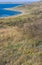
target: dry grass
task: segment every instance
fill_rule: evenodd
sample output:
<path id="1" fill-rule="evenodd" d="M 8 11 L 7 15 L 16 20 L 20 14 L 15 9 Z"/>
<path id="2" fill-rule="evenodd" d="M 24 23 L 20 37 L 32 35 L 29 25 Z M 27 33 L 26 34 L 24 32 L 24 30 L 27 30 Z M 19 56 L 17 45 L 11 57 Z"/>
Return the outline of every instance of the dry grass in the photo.
<path id="1" fill-rule="evenodd" d="M 36 14 L 32 12 L 31 14 L 28 14 L 14 18 L 8 18 L 0 19 L 0 65 L 42 65 L 42 12 L 40 15 L 40 11 L 38 15 L 36 12 Z M 30 8 L 30 5 L 29 6 Z M 32 8 L 32 5 L 31 6 Z"/>

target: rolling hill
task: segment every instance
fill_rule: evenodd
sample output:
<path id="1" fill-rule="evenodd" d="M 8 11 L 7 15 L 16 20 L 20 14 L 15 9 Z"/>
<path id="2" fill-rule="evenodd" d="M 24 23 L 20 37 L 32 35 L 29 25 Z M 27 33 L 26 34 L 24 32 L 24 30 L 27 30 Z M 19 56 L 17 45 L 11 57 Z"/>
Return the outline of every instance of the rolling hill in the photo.
<path id="1" fill-rule="evenodd" d="M 42 2 L 35 2 L 37 3 L 33 3 L 28 5 L 29 4 L 15 8 L 16 10 L 19 9 L 17 10 L 21 10 L 25 11 L 25 14 L 17 17 L 12 17 L 0 19 L 0 65 L 42 65 Z"/>

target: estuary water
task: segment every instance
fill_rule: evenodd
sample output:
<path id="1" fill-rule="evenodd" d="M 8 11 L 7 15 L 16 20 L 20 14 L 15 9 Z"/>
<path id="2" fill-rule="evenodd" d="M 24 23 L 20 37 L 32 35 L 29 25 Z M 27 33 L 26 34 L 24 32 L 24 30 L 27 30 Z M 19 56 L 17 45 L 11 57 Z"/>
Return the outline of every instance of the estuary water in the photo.
<path id="1" fill-rule="evenodd" d="M 9 16 L 17 15 L 22 13 L 23 12 L 15 11 L 7 10 L 4 8 L 10 8 L 22 5 L 23 4 L 0 4 L 0 18 L 6 17 Z"/>
<path id="2" fill-rule="evenodd" d="M 15 11 L 7 10 L 4 8 L 10 8 L 22 5 L 23 4 L 0 4 L 0 18 L 1 18 L 9 16 L 17 15 L 22 13 L 23 12 Z M 32 3 L 33 2 L 40 1 L 38 0 L 28 0 L 28 3 Z"/>

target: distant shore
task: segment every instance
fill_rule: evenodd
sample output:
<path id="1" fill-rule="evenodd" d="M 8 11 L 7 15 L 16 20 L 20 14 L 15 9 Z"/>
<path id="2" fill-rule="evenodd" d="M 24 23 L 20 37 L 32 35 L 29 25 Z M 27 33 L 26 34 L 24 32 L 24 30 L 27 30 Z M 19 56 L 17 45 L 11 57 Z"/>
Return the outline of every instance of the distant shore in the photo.
<path id="1" fill-rule="evenodd" d="M 10 16 L 6 17 L 8 16 L 4 17 L 1 17 L 0 19 L 7 18 L 12 18 L 24 15 L 25 14 L 27 13 L 23 10 L 20 10 L 17 8 L 21 6 L 17 6 L 13 8 L 3 8 L 6 10 L 17 11 L 22 12 L 19 14 Z"/>
<path id="2" fill-rule="evenodd" d="M 10 17 L 14 18 L 12 17 L 17 17 L 25 14 L 25 11 L 21 10 L 20 10 L 17 8 L 24 5 L 20 5 L 15 7 L 9 8 L 3 8 L 6 10 L 15 11 L 22 12 L 19 14 L 14 15 L 10 16 L 2 17 L 0 19 L 7 18 L 12 18 Z"/>
<path id="3" fill-rule="evenodd" d="M 12 8 L 4 8 L 5 10 L 11 10 L 11 11 L 19 11 L 19 12 L 22 12 L 20 14 L 9 16 L 8 17 L 6 16 L 6 17 L 1 17 L 0 19 L 3 19 L 3 18 L 14 18 L 14 17 L 22 16 L 22 15 L 29 14 L 30 12 L 29 12 L 30 10 L 28 8 L 26 10 L 25 7 L 24 7 L 25 5 L 29 6 L 29 5 L 31 5 L 31 4 L 24 4 L 22 6 L 20 5 L 20 6 L 12 7 Z M 34 2 L 35 5 L 35 2 Z M 32 4 L 33 4 L 33 3 Z"/>

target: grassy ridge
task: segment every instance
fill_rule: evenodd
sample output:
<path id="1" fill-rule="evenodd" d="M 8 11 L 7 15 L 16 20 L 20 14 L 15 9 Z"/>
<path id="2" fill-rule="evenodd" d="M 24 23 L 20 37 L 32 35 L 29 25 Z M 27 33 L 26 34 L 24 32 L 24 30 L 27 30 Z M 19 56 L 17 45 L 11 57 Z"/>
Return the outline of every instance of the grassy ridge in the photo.
<path id="1" fill-rule="evenodd" d="M 33 13 L 33 11 L 29 14 L 24 15 L 14 18 L 8 18 L 0 19 L 0 65 L 42 65 L 42 12 L 41 11 L 37 12 L 36 13 L 35 15 L 35 9 Z M 37 8 L 36 10 L 38 11 Z"/>

